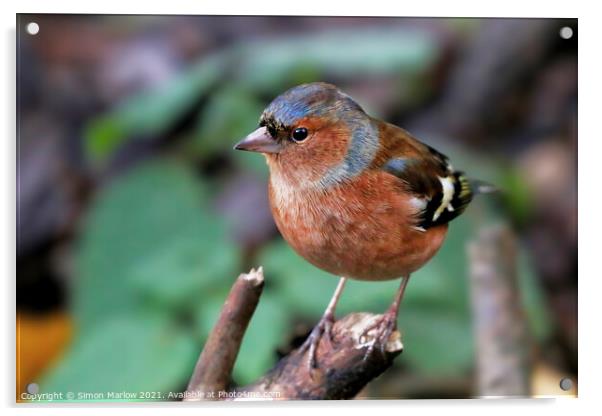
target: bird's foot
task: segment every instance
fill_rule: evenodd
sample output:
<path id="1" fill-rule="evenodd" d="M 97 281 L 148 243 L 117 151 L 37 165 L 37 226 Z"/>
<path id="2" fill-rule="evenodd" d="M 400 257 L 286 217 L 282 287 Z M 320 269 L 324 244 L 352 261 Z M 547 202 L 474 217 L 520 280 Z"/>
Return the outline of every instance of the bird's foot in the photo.
<path id="1" fill-rule="evenodd" d="M 307 351 L 308 356 L 307 359 L 307 365 L 309 373 L 310 371 L 318 367 L 316 356 L 317 348 L 320 342 L 324 337 L 331 347 L 333 343 L 332 334 L 332 329 L 334 322 L 334 316 L 330 313 L 325 313 L 313 329 L 307 338 L 298 350 L 302 353 Z"/>
<path id="2" fill-rule="evenodd" d="M 386 357 L 386 350 L 387 344 L 391 335 L 397 326 L 397 310 L 391 309 L 380 316 L 375 322 L 365 329 L 360 336 L 360 340 L 365 339 L 372 339 L 367 343 L 368 345 L 362 361 L 366 361 L 373 353 L 378 344 L 380 353 L 384 357 Z"/>

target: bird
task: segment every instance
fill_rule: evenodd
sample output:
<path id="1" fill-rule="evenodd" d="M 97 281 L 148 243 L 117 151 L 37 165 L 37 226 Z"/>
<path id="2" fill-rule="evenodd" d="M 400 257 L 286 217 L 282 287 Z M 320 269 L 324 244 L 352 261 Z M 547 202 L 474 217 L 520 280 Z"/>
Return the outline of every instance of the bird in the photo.
<path id="1" fill-rule="evenodd" d="M 348 279 L 369 281 L 402 280 L 391 305 L 369 329 L 377 331 L 365 355 L 370 355 L 379 340 L 382 349 L 397 324 L 399 308 L 411 274 L 428 262 L 437 252 L 445 240 L 449 223 L 465 211 L 475 194 L 490 191 L 488 184 L 467 178 L 463 172 L 454 169 L 445 155 L 414 137 L 402 128 L 368 115 L 356 101 L 333 84 L 322 82 L 313 82 L 292 87 L 274 99 L 261 114 L 258 128 L 235 145 L 233 149 L 263 153 L 269 169 L 268 193 L 270 208 L 277 227 L 286 242 L 302 257 L 314 266 L 340 278 L 335 291 L 324 313 L 301 347 L 308 355 L 308 368 L 317 368 L 316 351 L 323 336 L 331 343 L 336 307 Z"/>

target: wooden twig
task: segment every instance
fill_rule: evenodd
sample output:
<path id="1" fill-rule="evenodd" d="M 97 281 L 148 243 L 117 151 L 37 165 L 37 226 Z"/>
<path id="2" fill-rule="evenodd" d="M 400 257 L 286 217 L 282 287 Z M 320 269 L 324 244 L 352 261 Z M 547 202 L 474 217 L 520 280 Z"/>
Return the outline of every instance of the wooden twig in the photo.
<path id="1" fill-rule="evenodd" d="M 530 396 L 531 354 L 531 342 L 526 318 L 519 295 L 516 265 L 517 254 L 516 239 L 513 233 L 505 226 L 496 226 L 483 229 L 479 234 L 476 240 L 469 245 L 470 273 L 472 292 L 472 303 L 477 352 L 477 372 L 478 394 L 482 396 Z"/>
<path id="2" fill-rule="evenodd" d="M 296 350 L 281 360 L 277 366 L 253 384 L 236 390 L 237 394 L 235 398 L 249 398 L 258 397 L 282 399 L 351 399 L 370 381 L 391 366 L 394 358 L 402 352 L 403 348 L 399 331 L 394 331 L 384 347 L 384 354 L 379 350 L 381 345 L 376 345 L 375 352 L 365 359 L 366 348 L 374 340 L 373 333 L 369 332 L 364 340 L 361 335 L 381 316 L 367 313 L 352 313 L 337 321 L 333 327 L 333 345 L 323 341 L 318 345 L 316 357 L 320 368 L 309 370 L 306 353 Z"/>
<path id="3" fill-rule="evenodd" d="M 318 368 L 309 370 L 307 351 L 294 350 L 286 356 L 272 369 L 257 381 L 247 386 L 229 390 L 231 373 L 244 333 L 259 300 L 263 284 L 262 268 L 240 276 L 235 283 L 226 301 L 219 318 L 207 341 L 195 368 L 184 399 L 188 401 L 198 400 L 299 399 L 345 399 L 354 397 L 366 384 L 386 370 L 403 350 L 400 334 L 397 330 L 392 333 L 384 346 L 375 341 L 375 329 L 365 332 L 381 316 L 367 313 L 352 313 L 335 322 L 332 331 L 332 343 L 323 338 L 316 351 Z M 369 357 L 364 357 L 370 342 L 376 342 L 374 351 Z"/>
<path id="4" fill-rule="evenodd" d="M 187 388 L 187 400 L 218 399 L 212 396 L 218 392 L 223 391 L 229 386 L 231 374 L 242 340 L 249 322 L 255 310 L 262 292 L 264 284 L 263 271 L 261 267 L 257 270 L 252 269 L 248 274 L 241 274 L 235 282 L 223 307 L 215 327 L 209 335 L 202 352 L 198 360 Z"/>

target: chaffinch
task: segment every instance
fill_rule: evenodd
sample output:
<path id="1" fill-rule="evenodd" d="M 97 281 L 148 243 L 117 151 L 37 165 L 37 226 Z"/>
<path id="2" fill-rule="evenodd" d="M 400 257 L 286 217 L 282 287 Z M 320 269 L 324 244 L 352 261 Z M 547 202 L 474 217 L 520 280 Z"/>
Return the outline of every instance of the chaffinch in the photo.
<path id="1" fill-rule="evenodd" d="M 399 289 L 390 308 L 370 330 L 377 328 L 377 334 L 367 351 L 368 356 L 379 339 L 383 346 L 396 325 L 399 306 L 410 275 L 432 258 L 442 245 L 448 229 L 448 223 L 463 212 L 475 194 L 485 188 L 478 183 L 469 180 L 460 172 L 453 169 L 446 156 L 418 140 L 401 128 L 367 115 L 355 101 L 336 87 L 326 83 L 312 83 L 296 86 L 274 99 L 261 115 L 259 128 L 236 145 L 234 149 L 260 152 L 265 155 L 270 172 L 269 187 L 269 201 L 276 224 L 283 237 L 298 254 L 317 267 L 342 278 L 323 316 L 303 345 L 303 349 L 309 349 L 309 366 L 316 367 L 315 350 L 323 334 L 329 339 L 336 305 L 348 278 L 373 281 L 402 278 Z"/>

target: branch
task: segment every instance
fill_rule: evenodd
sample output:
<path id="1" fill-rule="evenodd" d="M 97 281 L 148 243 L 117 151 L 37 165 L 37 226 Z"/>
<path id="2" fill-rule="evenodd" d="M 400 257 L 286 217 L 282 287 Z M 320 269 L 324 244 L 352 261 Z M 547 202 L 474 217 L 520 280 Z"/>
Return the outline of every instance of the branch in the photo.
<path id="1" fill-rule="evenodd" d="M 477 347 L 477 375 L 479 396 L 530 396 L 531 357 L 531 344 L 526 317 L 520 299 L 517 279 L 516 260 L 517 254 L 516 239 L 513 233 L 505 226 L 483 228 L 475 241 L 468 245 L 469 250 L 473 314 Z"/>
<path id="2" fill-rule="evenodd" d="M 391 366 L 394 358 L 402 352 L 403 348 L 398 330 L 393 332 L 384 346 L 375 341 L 375 329 L 360 337 L 381 315 L 362 313 L 350 314 L 334 323 L 332 333 L 332 345 L 324 337 L 316 350 L 316 357 L 319 368 L 309 370 L 307 352 L 296 349 L 280 360 L 275 367 L 257 381 L 247 386 L 228 390 L 231 378 L 231 372 L 247 326 L 258 303 L 263 285 L 263 272 L 261 268 L 239 276 L 230 292 L 218 320 L 207 341 L 195 368 L 184 399 L 188 401 L 205 400 L 274 399 L 345 399 L 354 397 L 364 386 Z M 365 352 L 371 342 L 376 342 L 375 352 L 364 360 Z M 379 353 L 382 346 L 385 354 Z"/>
<path id="3" fill-rule="evenodd" d="M 380 345 L 376 346 L 375 352 L 364 360 L 365 353 L 373 334 L 368 332 L 369 339 L 360 339 L 361 334 L 381 316 L 365 313 L 352 313 L 337 321 L 333 327 L 333 345 L 323 341 L 318 345 L 316 357 L 320 367 L 310 372 L 307 366 L 307 355 L 297 350 L 282 359 L 277 366 L 255 383 L 237 390 L 239 398 L 274 396 L 275 391 L 278 399 L 351 399 L 370 381 L 379 375 L 392 365 L 393 359 L 402 352 L 403 348 L 399 331 L 394 331 L 387 342 L 384 356 L 379 351 Z"/>
<path id="4" fill-rule="evenodd" d="M 222 309 L 218 321 L 206 341 L 205 346 L 198 360 L 187 389 L 191 397 L 184 400 L 194 400 L 194 396 L 206 395 L 208 393 L 226 390 L 230 383 L 230 377 L 245 331 L 258 303 L 264 284 L 263 271 L 261 267 L 257 270 L 252 269 L 249 274 L 241 274 L 235 282 Z"/>

